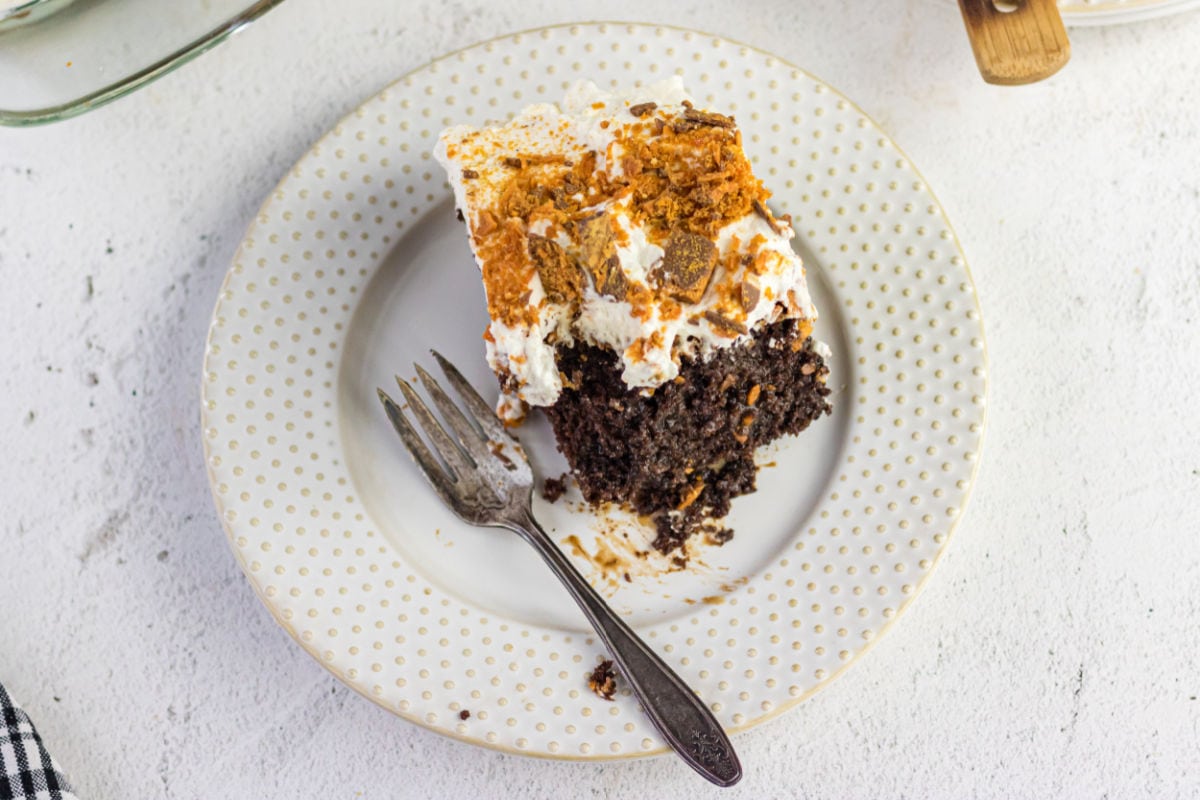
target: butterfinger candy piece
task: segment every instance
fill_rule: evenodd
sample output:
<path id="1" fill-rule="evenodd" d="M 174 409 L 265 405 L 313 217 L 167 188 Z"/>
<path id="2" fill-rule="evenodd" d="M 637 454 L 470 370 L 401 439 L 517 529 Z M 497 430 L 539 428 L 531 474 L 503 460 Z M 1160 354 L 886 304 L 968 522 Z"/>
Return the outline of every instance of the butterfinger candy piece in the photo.
<path id="1" fill-rule="evenodd" d="M 675 229 L 664 245 L 664 255 L 660 270 L 660 280 L 668 295 L 681 302 L 692 303 L 699 302 L 709 284 L 717 259 L 717 248 L 707 237 Z"/>
<path id="2" fill-rule="evenodd" d="M 607 217 L 601 213 L 578 221 L 577 226 L 579 233 L 581 259 L 584 267 L 589 273 L 598 292 L 622 300 L 626 297 L 627 282 L 619 264 L 611 226 Z"/>
<path id="3" fill-rule="evenodd" d="M 548 298 L 554 302 L 565 303 L 575 301 L 580 297 L 582 289 L 582 276 L 577 265 L 558 243 L 548 238 L 531 234 L 528 238 L 529 252 Z"/>

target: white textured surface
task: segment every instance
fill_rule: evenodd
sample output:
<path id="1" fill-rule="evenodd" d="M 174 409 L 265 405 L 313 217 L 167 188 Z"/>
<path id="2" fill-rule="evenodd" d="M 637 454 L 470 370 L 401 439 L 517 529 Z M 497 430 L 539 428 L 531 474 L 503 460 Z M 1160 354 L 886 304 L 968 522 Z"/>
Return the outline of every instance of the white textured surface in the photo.
<path id="1" fill-rule="evenodd" d="M 736 739 L 748 776 L 721 796 L 1172 797 L 1199 793 L 1200 638 L 1200 418 L 1193 405 L 1200 388 L 1200 166 L 1200 102 L 1192 78 L 1200 69 L 1200 15 L 1103 30 L 1074 30 L 1074 61 L 1049 83 L 1020 89 L 994 89 L 979 82 L 955 12 L 932 0 L 869 4 L 762 2 L 749 12 L 726 3 L 641 0 L 594 6 L 589 17 L 689 22 L 795 59 L 857 100 L 905 147 L 944 202 L 971 259 L 988 326 L 993 381 L 989 435 L 976 498 L 938 573 L 904 620 L 852 671 L 798 710 Z M 0 679 L 20 698 L 85 797 L 717 796 L 670 758 L 587 767 L 483 752 L 416 729 L 346 691 L 276 628 L 241 576 L 218 527 L 205 483 L 198 436 L 198 368 L 207 320 L 221 278 L 250 215 L 282 173 L 324 129 L 388 80 L 438 54 L 502 32 L 571 18 L 560 4 L 394 4 L 292 0 L 237 39 L 131 98 L 74 121 L 35 131 L 0 131 L 0 413 L 8 456 L 0 467 Z"/>

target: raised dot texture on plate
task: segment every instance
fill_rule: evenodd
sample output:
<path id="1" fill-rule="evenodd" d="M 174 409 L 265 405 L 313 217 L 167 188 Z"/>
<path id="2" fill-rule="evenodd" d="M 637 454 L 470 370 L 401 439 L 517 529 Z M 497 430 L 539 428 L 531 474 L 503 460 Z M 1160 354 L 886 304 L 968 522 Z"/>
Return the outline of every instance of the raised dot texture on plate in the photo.
<path id="1" fill-rule="evenodd" d="M 627 690 L 609 704 L 587 690 L 586 677 L 603 653 L 545 571 L 515 538 L 458 524 L 423 484 L 378 412 L 373 388 L 437 345 L 482 389 L 495 387 L 482 359 L 482 289 L 432 150 L 443 124 L 500 120 L 528 103 L 559 101 L 564 82 L 586 77 L 621 85 L 645 83 L 678 72 L 694 95 L 717 110 L 733 110 L 777 211 L 792 214 L 821 313 L 816 333 L 833 346 L 834 416 L 767 451 L 758 493 L 735 501 L 732 542 L 702 552 L 689 572 L 604 587 L 646 640 L 695 688 L 729 730 L 749 727 L 801 702 L 860 656 L 913 600 L 950 540 L 973 483 L 985 420 L 987 370 L 982 322 L 964 255 L 937 200 L 904 154 L 860 109 L 826 84 L 775 56 L 718 37 L 661 26 L 609 23 L 555 27 L 504 37 L 457 52 L 403 77 L 341 121 L 290 170 L 253 220 L 217 299 L 202 374 L 203 439 L 214 497 L 236 557 L 271 614 L 311 655 L 356 691 L 406 719 L 442 734 L 496 749 L 567 759 L 624 759 L 664 751 Z M 575 533 L 588 549 L 623 529 L 607 530 L 568 497 L 537 512 L 557 540 Z M 544 429 L 535 421 L 520 433 L 547 475 L 557 475 Z"/>

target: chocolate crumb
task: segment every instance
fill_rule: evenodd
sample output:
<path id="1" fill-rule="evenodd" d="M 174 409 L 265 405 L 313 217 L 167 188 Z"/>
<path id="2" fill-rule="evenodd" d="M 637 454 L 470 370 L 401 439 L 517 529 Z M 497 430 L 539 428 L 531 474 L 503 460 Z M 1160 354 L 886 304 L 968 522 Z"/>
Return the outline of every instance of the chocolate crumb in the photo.
<path id="1" fill-rule="evenodd" d="M 470 718 L 471 714 L 469 710 L 464 709 L 459 712 L 459 719 L 464 721 Z"/>
<path id="2" fill-rule="evenodd" d="M 688 132 L 700 127 L 715 127 L 725 129 L 731 129 L 735 127 L 735 121 L 733 117 L 711 112 L 699 111 L 688 105 L 683 113 L 672 122 L 672 128 L 676 134 Z"/>
<path id="3" fill-rule="evenodd" d="M 629 572 L 624 572 L 623 575 L 624 580 L 628 583 L 632 583 L 632 580 Z"/>
<path id="4" fill-rule="evenodd" d="M 603 699 L 610 701 L 614 699 L 616 688 L 616 673 L 611 659 L 605 659 L 598 664 L 588 677 L 588 686 L 595 694 Z"/>
<path id="5" fill-rule="evenodd" d="M 666 126 L 663 120 L 659 118 L 655 118 L 653 121 L 653 134 L 656 136 L 660 136 L 664 131 Z"/>
<path id="6" fill-rule="evenodd" d="M 546 478 L 543 483 L 542 495 L 547 502 L 554 503 L 565 494 L 567 487 L 568 474 L 565 473 L 557 478 Z"/>
<path id="7" fill-rule="evenodd" d="M 461 174 L 464 180 L 470 180 L 475 179 L 479 177 L 479 173 L 472 169 L 463 169 Z"/>
<path id="8" fill-rule="evenodd" d="M 465 222 L 465 218 L 461 209 L 460 208 L 456 208 L 455 212 L 457 220 L 460 222 Z"/>
<path id="9" fill-rule="evenodd" d="M 763 204 L 757 199 L 752 199 L 752 206 L 754 210 L 769 226 L 776 235 L 781 235 L 781 230 L 776 220 L 771 215 Z"/>
<path id="10" fill-rule="evenodd" d="M 748 313 L 756 307 L 759 301 L 761 293 L 757 285 L 747 280 L 743 280 L 740 285 L 740 301 L 742 309 Z"/>
<path id="11" fill-rule="evenodd" d="M 630 114 L 639 118 L 649 114 L 657 108 L 657 104 L 654 102 L 645 102 L 630 106 L 629 110 Z"/>
<path id="12" fill-rule="evenodd" d="M 729 319 L 714 310 L 710 310 L 703 313 L 704 318 L 710 322 L 717 329 L 738 334 L 744 334 L 748 333 L 747 327 L 743 324 L 734 320 Z"/>
<path id="13" fill-rule="evenodd" d="M 735 127 L 735 121 L 733 117 L 728 116 L 712 112 L 705 112 L 689 108 L 684 111 L 684 118 L 692 122 L 704 125 L 729 129 Z"/>
<path id="14" fill-rule="evenodd" d="M 676 229 L 664 244 L 664 254 L 660 269 L 663 286 L 672 298 L 682 302 L 697 303 L 705 292 L 717 261 L 717 247 L 705 236 Z"/>
<path id="15" fill-rule="evenodd" d="M 523 168 L 524 164 L 523 160 L 518 157 L 507 156 L 503 158 L 503 164 L 508 167 L 518 169 Z"/>
<path id="16" fill-rule="evenodd" d="M 734 537 L 734 532 L 731 528 L 723 527 L 717 530 L 708 532 L 708 538 L 711 543 L 718 546 L 725 544 Z"/>
<path id="17" fill-rule="evenodd" d="M 489 449 L 492 453 L 507 469 L 511 470 L 517 467 L 510 458 L 504 453 L 502 444 L 494 441 L 488 443 Z"/>

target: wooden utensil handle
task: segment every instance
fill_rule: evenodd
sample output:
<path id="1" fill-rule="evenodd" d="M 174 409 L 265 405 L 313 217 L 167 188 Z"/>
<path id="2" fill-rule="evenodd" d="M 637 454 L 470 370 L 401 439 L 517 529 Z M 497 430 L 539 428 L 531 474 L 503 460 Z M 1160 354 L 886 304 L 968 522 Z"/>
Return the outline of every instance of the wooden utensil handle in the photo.
<path id="1" fill-rule="evenodd" d="M 999 11 L 993 0 L 958 0 L 978 67 L 986 82 L 1001 85 L 1017 85 L 1035 82 L 1055 74 L 1070 58 L 1070 44 L 1055 0 L 1018 0 L 1012 11 Z"/>

